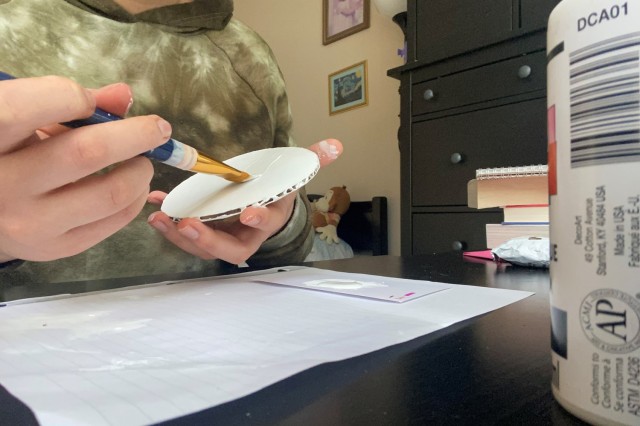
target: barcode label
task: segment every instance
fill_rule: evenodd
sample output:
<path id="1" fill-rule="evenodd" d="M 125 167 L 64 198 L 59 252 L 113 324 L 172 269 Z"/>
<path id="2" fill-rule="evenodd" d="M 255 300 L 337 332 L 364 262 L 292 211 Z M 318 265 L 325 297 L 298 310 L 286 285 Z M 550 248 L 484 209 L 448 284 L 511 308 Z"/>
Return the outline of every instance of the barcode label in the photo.
<path id="1" fill-rule="evenodd" d="M 640 161 L 640 31 L 598 42 L 570 53 L 571 139 L 571 167 L 578 167 L 623 162 Z"/>

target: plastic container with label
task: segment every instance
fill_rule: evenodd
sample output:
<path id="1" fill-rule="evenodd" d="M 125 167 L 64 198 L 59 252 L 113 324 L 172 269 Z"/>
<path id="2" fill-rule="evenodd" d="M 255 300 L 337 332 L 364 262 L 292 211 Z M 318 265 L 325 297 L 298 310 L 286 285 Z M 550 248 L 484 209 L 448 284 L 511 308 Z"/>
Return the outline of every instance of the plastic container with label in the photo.
<path id="1" fill-rule="evenodd" d="M 573 414 L 593 424 L 640 425 L 640 0 L 563 0 L 550 15 L 547 39 L 548 112 L 551 258 L 551 294 L 553 393 L 559 403 Z"/>

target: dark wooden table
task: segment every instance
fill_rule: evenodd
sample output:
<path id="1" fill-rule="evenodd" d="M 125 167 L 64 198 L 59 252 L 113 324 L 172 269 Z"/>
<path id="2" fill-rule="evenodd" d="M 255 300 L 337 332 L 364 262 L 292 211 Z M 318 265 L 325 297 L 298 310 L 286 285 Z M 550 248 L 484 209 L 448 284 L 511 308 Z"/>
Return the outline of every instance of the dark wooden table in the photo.
<path id="1" fill-rule="evenodd" d="M 391 256 L 365 257 L 336 261 L 315 262 L 306 265 L 348 272 L 356 272 L 424 280 L 532 291 L 535 295 L 493 312 L 457 324 L 411 341 L 347 360 L 320 365 L 295 375 L 245 397 L 178 419 L 162 423 L 169 425 L 460 425 L 580 425 L 584 424 L 566 412 L 553 398 L 551 392 L 550 329 L 548 296 L 549 278 L 548 271 L 517 267 L 480 260 L 470 261 L 457 253 L 404 258 Z M 31 295 L 44 295 L 56 292 L 80 292 L 124 285 L 125 281 L 110 281 L 71 283 L 51 286 L 0 286 L 0 300 L 16 299 Z M 30 411 L 0 387 L 0 424 L 30 424 Z M 142 277 L 139 282 L 155 282 L 177 277 Z"/>

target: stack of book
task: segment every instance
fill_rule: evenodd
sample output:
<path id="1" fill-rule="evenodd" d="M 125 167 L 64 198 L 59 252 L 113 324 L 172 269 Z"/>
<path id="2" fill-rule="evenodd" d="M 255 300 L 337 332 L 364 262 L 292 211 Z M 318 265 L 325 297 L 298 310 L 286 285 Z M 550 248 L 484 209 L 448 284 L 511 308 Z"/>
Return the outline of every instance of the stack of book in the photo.
<path id="1" fill-rule="evenodd" d="M 530 166 L 478 169 L 476 173 L 476 178 L 468 182 L 468 206 L 476 209 L 491 208 L 502 208 L 504 217 L 502 223 L 486 225 L 487 248 L 492 249 L 514 238 L 521 237 L 549 237 L 549 219 L 547 165 Z"/>

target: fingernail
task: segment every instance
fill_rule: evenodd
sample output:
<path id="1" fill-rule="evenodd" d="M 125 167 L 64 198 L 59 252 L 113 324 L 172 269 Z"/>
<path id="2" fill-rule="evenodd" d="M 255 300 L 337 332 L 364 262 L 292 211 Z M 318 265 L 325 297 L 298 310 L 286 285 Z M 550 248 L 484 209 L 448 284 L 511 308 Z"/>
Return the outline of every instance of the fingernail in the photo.
<path id="1" fill-rule="evenodd" d="M 261 217 L 256 215 L 251 215 L 243 219 L 242 222 L 243 224 L 249 226 L 255 226 L 259 225 L 261 221 Z"/>
<path id="2" fill-rule="evenodd" d="M 84 93 L 86 98 L 90 105 L 92 105 L 95 110 L 96 103 L 96 101 L 95 97 L 91 91 L 87 89 L 84 89 Z"/>
<path id="3" fill-rule="evenodd" d="M 150 215 L 148 219 L 148 223 L 153 227 L 159 231 L 163 233 L 166 233 L 168 229 L 166 225 L 163 222 L 159 221 L 154 221 L 155 218 L 157 214 L 157 212 L 155 212 Z"/>
<path id="4" fill-rule="evenodd" d="M 126 107 L 124 115 L 126 116 L 130 110 L 133 104 L 133 99 L 134 98 L 130 97 L 127 107 Z"/>
<path id="5" fill-rule="evenodd" d="M 171 136 L 172 130 L 170 123 L 165 120 L 160 118 L 157 122 L 158 128 L 160 129 L 161 133 L 164 138 L 168 138 Z"/>
<path id="6" fill-rule="evenodd" d="M 113 83 L 106 86 L 105 85 L 106 88 L 111 87 L 123 87 L 126 89 L 129 96 L 129 100 L 123 115 L 125 115 L 126 116 L 130 109 L 133 103 L 133 95 L 130 86 L 125 83 L 121 82 L 116 82 L 118 83 Z"/>
<path id="7" fill-rule="evenodd" d="M 328 158 L 333 160 L 337 158 L 339 154 L 338 148 L 334 146 L 327 141 L 323 140 L 318 143 L 318 151 L 317 153 L 320 158 Z"/>
<path id="8" fill-rule="evenodd" d="M 184 228 L 180 228 L 179 231 L 183 235 L 188 238 L 192 240 L 194 240 L 198 239 L 200 235 L 198 231 L 194 228 L 190 226 L 185 226 Z"/>

